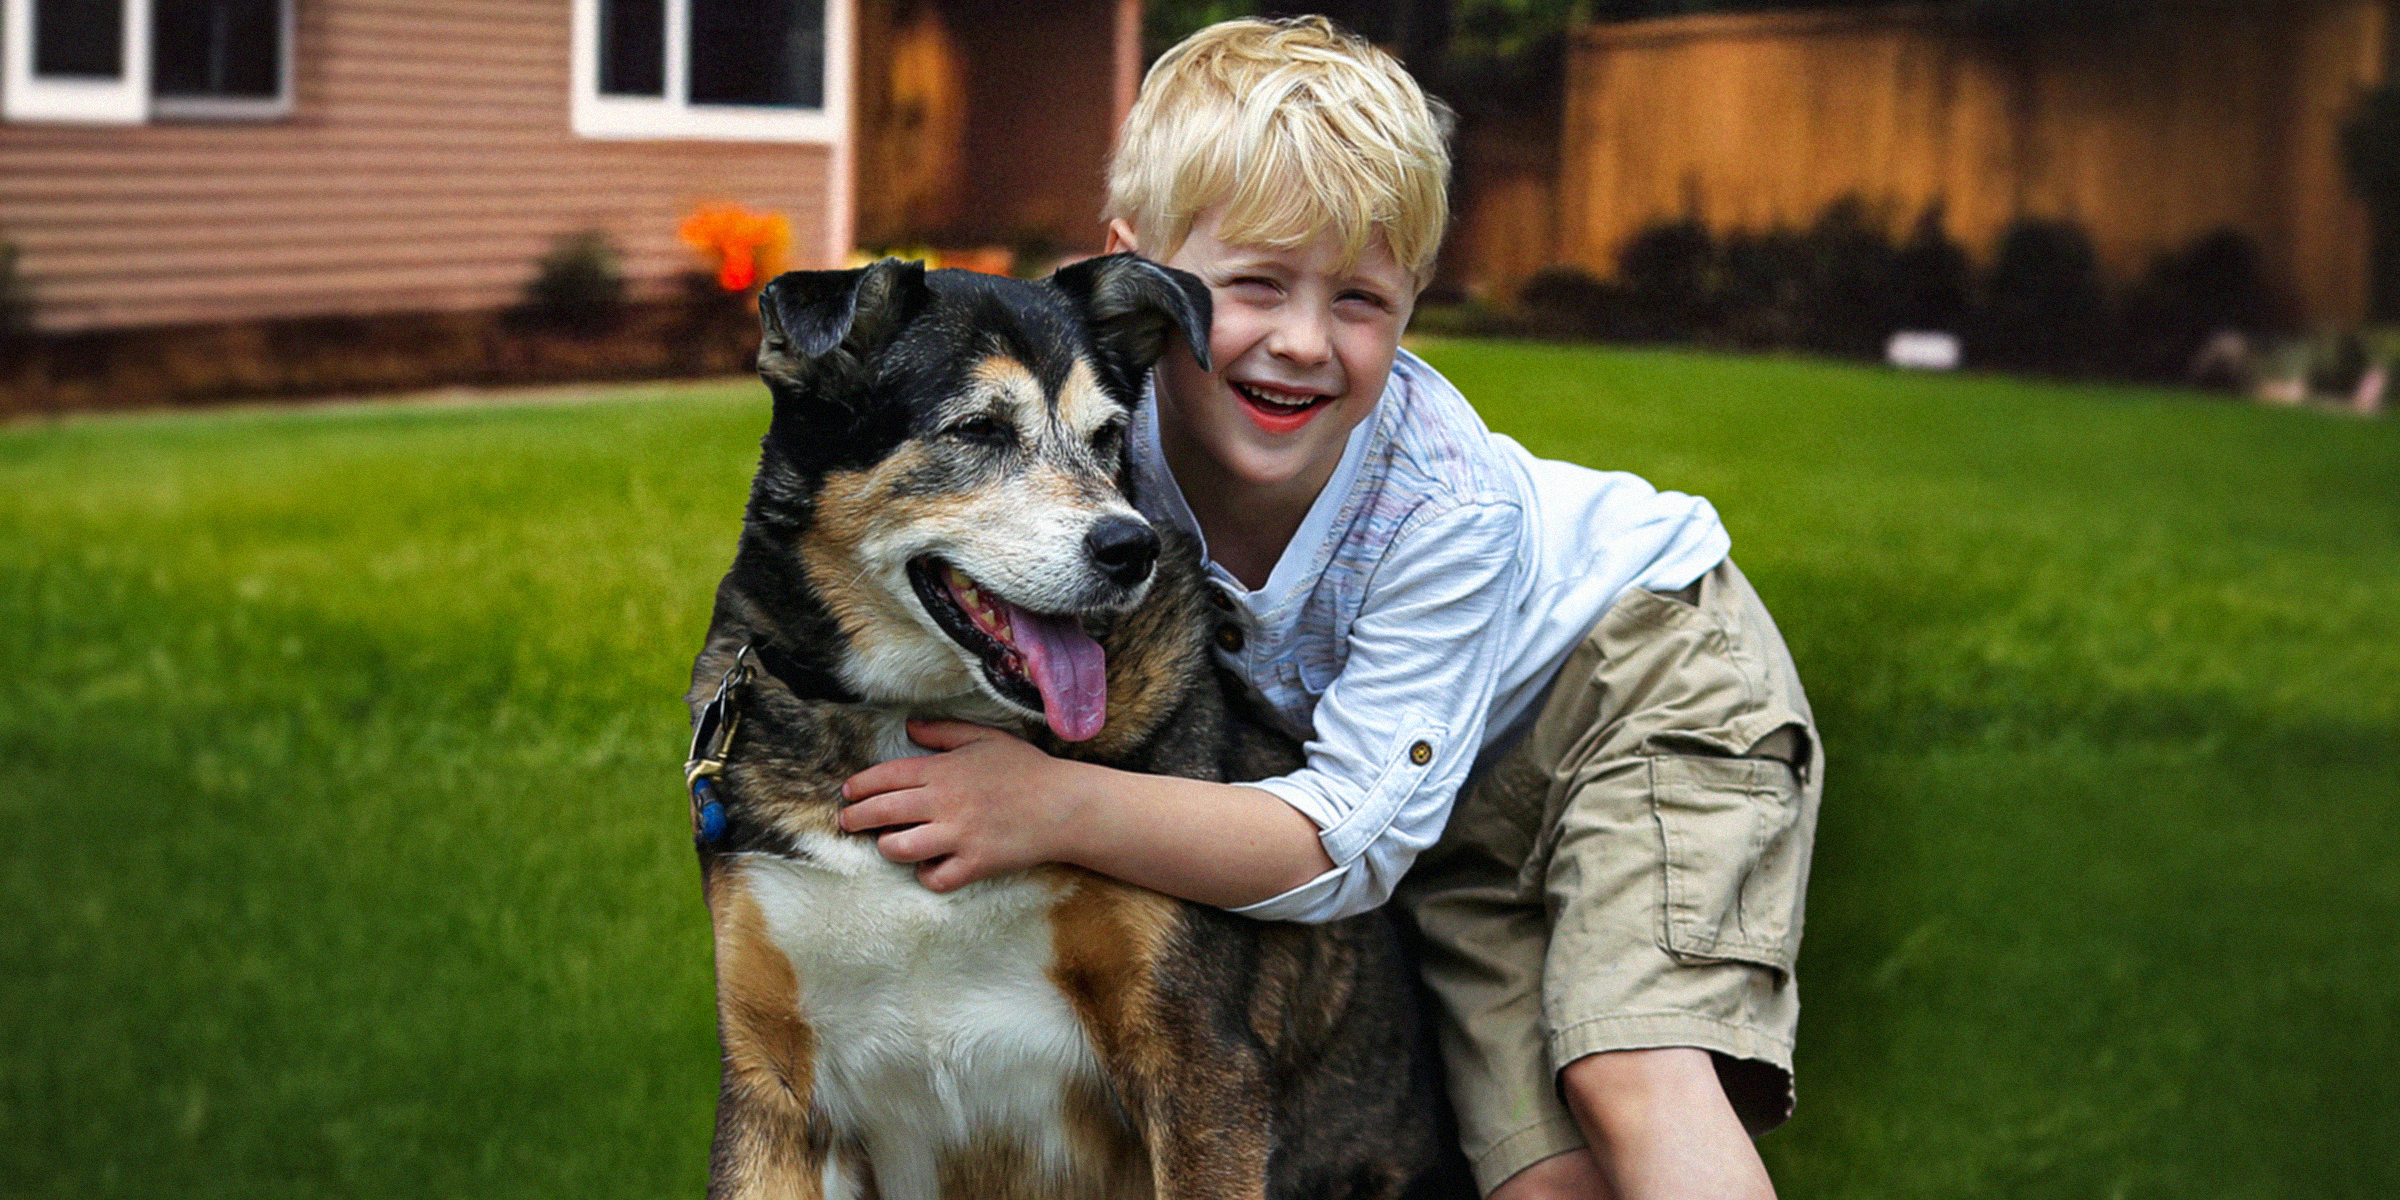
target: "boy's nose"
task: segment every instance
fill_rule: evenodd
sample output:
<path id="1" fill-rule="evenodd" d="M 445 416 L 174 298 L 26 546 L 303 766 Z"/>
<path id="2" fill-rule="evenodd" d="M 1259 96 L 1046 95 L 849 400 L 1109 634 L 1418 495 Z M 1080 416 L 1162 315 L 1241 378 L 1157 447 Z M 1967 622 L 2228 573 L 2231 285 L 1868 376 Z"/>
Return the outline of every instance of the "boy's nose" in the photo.
<path id="1" fill-rule="evenodd" d="M 1323 313 L 1287 309 L 1276 325 L 1274 334 L 1269 343 L 1269 350 L 1278 357 L 1297 364 L 1311 366 L 1323 363 L 1330 357 L 1330 337 L 1328 323 Z"/>

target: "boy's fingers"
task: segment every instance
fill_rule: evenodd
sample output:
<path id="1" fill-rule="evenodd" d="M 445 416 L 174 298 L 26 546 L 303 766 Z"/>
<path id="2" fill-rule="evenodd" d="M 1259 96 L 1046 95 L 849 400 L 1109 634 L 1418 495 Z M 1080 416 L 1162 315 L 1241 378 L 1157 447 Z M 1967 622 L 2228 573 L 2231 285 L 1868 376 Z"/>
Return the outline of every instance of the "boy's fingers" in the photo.
<path id="1" fill-rule="evenodd" d="M 880 794 L 922 786 L 923 760 L 915 758 L 899 758 L 869 767 L 848 778 L 841 787 L 844 801 L 859 802 Z"/>
<path id="2" fill-rule="evenodd" d="M 837 813 L 837 824 L 844 832 L 850 832 L 915 825 L 927 818 L 920 805 L 910 802 L 914 792 L 885 792 L 843 807 Z"/>
<path id="3" fill-rule="evenodd" d="M 911 825 L 877 835 L 877 850 L 888 860 L 898 863 L 920 863 L 939 857 L 938 838 L 925 825 Z"/>
<path id="4" fill-rule="evenodd" d="M 937 857 L 917 864 L 917 877 L 922 885 L 935 892 L 950 892 L 974 881 L 981 876 L 957 855 L 951 854 Z"/>

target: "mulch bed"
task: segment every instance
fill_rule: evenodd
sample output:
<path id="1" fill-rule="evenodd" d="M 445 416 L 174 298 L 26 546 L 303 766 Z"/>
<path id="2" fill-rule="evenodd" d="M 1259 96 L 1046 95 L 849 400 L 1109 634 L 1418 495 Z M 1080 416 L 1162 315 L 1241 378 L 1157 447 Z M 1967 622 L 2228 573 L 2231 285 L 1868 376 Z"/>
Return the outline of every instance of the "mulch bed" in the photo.
<path id="1" fill-rule="evenodd" d="M 444 312 L 292 319 L 76 332 L 0 335 L 0 418 L 69 412 L 194 406 L 263 399 L 366 395 L 451 386 L 495 386 L 738 374 L 750 370 L 758 339 L 757 317 L 746 296 L 631 301 L 607 318 L 565 322 L 516 311 Z"/>

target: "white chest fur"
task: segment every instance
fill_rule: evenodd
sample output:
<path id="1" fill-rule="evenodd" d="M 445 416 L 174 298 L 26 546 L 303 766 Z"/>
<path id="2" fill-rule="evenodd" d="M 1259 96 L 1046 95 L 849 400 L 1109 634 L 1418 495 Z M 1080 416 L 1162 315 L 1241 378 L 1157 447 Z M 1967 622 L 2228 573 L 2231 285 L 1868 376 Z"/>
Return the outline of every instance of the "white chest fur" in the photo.
<path id="1" fill-rule="evenodd" d="M 866 1147 L 881 1195 L 891 1200 L 937 1195 L 939 1162 L 946 1153 L 995 1141 L 1015 1145 L 1043 1168 L 1064 1174 L 1074 1151 L 1063 1116 L 1068 1084 L 1099 1079 L 1098 1065 L 1086 1035 L 1048 975 L 1054 956 L 1049 910 L 1058 897 L 1045 885 L 1025 877 L 986 881 L 943 895 L 918 886 L 908 869 L 883 860 L 865 839 L 822 837 L 803 846 L 812 861 L 746 855 L 739 868 L 775 942 L 794 964 L 803 1016 L 816 1032 L 814 1095 L 839 1134 Z"/>

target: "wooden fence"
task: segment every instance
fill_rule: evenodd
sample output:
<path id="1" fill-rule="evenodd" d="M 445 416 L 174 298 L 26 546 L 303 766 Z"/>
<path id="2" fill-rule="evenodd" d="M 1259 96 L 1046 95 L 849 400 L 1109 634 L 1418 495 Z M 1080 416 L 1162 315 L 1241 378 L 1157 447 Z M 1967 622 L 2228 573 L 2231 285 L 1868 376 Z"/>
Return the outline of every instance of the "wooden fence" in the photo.
<path id="1" fill-rule="evenodd" d="M 2360 92 L 2382 78 L 2391 17 L 2386 0 L 2166 0 L 2151 17 L 2095 32 L 2038 39 L 1968 34 L 1919 9 L 1690 17 L 1582 29 L 1571 44 L 1553 227 L 1524 196 L 1541 178 L 1526 155 L 1485 155 L 1480 174 L 1470 145 L 1469 206 L 1459 230 L 1469 286 L 1500 293 L 1545 258 L 1608 274 L 1625 239 L 1650 222 L 1691 215 L 1720 230 L 1806 225 L 1831 200 L 1854 194 L 1904 223 L 1938 202 L 1952 235 L 1980 258 L 2018 216 L 2072 218 L 2092 235 L 2106 272 L 2120 280 L 2138 275 L 2155 256 L 2222 227 L 2255 238 L 2268 270 L 2313 320 L 2351 322 L 2365 314 L 2370 270 L 2367 217 L 2345 188 L 2337 131 Z"/>

